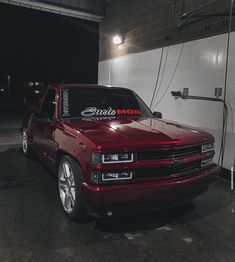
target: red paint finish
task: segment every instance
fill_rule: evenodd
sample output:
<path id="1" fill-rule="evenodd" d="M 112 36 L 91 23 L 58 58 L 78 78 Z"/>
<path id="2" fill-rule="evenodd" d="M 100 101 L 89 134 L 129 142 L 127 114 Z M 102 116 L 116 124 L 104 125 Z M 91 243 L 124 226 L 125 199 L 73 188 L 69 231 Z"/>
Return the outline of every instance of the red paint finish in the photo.
<path id="1" fill-rule="evenodd" d="M 138 109 L 132 110 L 127 108 L 133 115 L 122 116 L 123 110 L 113 119 L 78 118 L 68 119 L 63 119 L 60 117 L 61 111 L 61 88 L 93 88 L 123 90 L 122 88 L 118 88 L 92 85 L 76 85 L 54 85 L 48 88 L 55 90 L 55 101 L 56 107 L 54 121 L 50 123 L 33 123 L 32 119 L 32 111 L 27 113 L 23 123 L 23 130 L 25 130 L 30 141 L 32 148 L 44 163 L 56 171 L 59 159 L 63 154 L 67 154 L 75 158 L 83 170 L 84 181 L 82 186 L 87 202 L 92 205 L 105 205 L 135 203 L 165 199 L 180 196 L 195 191 L 203 186 L 207 187 L 219 171 L 219 167 L 213 163 L 202 169 L 200 165 L 192 168 L 188 165 L 199 163 L 201 160 L 213 157 L 214 151 L 203 153 L 199 151 L 179 156 L 164 157 L 155 159 L 139 160 L 139 153 L 147 154 L 156 152 L 166 154 L 180 150 L 187 150 L 191 148 L 200 148 L 202 144 L 213 143 L 214 139 L 212 135 L 199 129 L 173 122 L 154 118 L 155 117 L 141 117 Z M 93 152 L 109 153 L 122 152 L 128 152 L 133 153 L 134 159 L 133 163 L 105 164 L 91 164 L 91 157 Z M 123 170 L 133 172 L 133 180 L 107 182 L 96 184 L 92 182 L 91 177 L 92 172 L 117 172 Z M 41 104 L 34 109 L 33 113 L 38 113 L 43 109 Z M 162 176 L 162 172 L 166 172 L 165 167 L 168 173 Z M 158 168 L 155 174 L 154 168 Z"/>
<path id="2" fill-rule="evenodd" d="M 90 203 L 94 203 L 98 205 L 105 205 L 125 203 L 127 204 L 131 203 L 142 202 L 171 198 L 186 194 L 201 188 L 201 186 L 206 185 L 210 182 L 215 181 L 213 174 L 219 172 L 219 166 L 214 166 L 206 170 L 197 172 L 190 176 L 184 179 L 173 179 L 169 181 L 141 183 L 132 184 L 124 185 L 116 185 L 108 187 L 106 186 L 104 187 L 91 185 L 84 183 L 83 186 L 85 194 Z"/>

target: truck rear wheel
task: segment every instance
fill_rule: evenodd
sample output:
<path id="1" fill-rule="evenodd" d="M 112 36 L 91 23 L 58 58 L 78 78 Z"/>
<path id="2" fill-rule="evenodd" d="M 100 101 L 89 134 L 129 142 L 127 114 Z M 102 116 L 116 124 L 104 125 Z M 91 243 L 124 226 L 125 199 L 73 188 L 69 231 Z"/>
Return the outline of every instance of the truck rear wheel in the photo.
<path id="1" fill-rule="evenodd" d="M 28 139 L 27 134 L 25 129 L 22 134 L 22 149 L 25 157 L 30 157 L 32 153 L 31 150 Z"/>
<path id="2" fill-rule="evenodd" d="M 68 217 L 72 220 L 78 220 L 86 216 L 86 210 L 85 203 L 82 191 L 81 185 L 83 181 L 83 177 L 81 168 L 75 160 L 69 156 L 66 155 L 61 158 L 58 170 L 58 184 L 60 197 L 63 208 Z"/>

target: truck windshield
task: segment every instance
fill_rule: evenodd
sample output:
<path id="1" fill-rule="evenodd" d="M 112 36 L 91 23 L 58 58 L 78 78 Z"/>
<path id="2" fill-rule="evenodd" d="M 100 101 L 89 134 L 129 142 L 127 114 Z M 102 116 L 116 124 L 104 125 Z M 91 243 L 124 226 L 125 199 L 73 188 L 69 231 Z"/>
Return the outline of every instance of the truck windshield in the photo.
<path id="1" fill-rule="evenodd" d="M 93 117 L 110 117 L 131 116 L 148 117 L 152 117 L 152 113 L 140 98 L 133 92 L 127 89 L 105 88 L 73 88 L 61 88 L 61 118 Z"/>

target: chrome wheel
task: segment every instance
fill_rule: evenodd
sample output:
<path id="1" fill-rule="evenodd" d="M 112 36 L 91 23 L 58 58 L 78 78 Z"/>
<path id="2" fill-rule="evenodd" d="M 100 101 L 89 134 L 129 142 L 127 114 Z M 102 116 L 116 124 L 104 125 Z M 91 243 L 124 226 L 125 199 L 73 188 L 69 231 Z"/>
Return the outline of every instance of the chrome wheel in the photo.
<path id="1" fill-rule="evenodd" d="M 75 184 L 74 175 L 72 171 L 72 169 L 69 163 L 64 161 L 60 166 L 59 173 L 58 181 L 60 197 L 64 210 L 68 213 L 72 213 L 75 205 L 76 193 L 75 188 Z"/>
<path id="2" fill-rule="evenodd" d="M 28 141 L 27 136 L 25 132 L 23 132 L 22 139 L 22 146 L 24 154 L 27 154 L 28 152 Z"/>

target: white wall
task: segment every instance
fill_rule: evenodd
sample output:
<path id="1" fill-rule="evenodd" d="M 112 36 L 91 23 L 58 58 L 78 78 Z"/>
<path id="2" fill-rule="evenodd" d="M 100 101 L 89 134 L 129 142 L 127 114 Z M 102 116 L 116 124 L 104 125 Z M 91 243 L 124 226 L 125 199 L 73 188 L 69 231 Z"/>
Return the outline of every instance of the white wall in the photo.
<path id="1" fill-rule="evenodd" d="M 172 46 L 164 49 L 162 68 L 158 87 L 159 91 L 156 98 L 152 109 L 162 112 L 164 118 L 176 121 L 205 129 L 209 131 L 215 136 L 217 152 L 219 148 L 221 139 L 222 119 L 222 103 L 203 101 L 175 99 L 170 95 L 172 90 L 183 90 L 184 87 L 188 87 L 190 95 L 214 97 L 215 87 L 224 87 L 226 55 L 227 34 L 212 37 L 189 42 L 182 44 Z M 104 61 L 99 63 L 99 84 L 108 84 L 116 86 L 122 86 L 130 88 L 137 92 L 144 101 L 149 105 L 153 94 L 159 66 L 161 53 L 161 48 L 149 51 L 135 54 Z M 229 69 L 227 100 L 231 105 L 232 109 L 235 115 L 235 33 L 232 33 L 231 38 L 230 60 Z M 225 167 L 230 168 L 233 163 L 235 151 L 235 138 L 234 129 L 235 120 L 229 109 L 227 141 L 225 160 Z"/>

